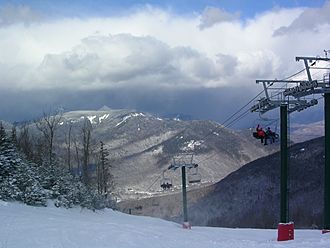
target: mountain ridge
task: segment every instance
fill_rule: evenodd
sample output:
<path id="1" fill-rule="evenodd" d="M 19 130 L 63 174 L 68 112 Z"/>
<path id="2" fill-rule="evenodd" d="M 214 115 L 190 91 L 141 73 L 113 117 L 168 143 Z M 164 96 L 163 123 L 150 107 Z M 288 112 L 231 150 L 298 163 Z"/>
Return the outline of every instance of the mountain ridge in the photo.
<path id="1" fill-rule="evenodd" d="M 164 194 L 160 187 L 161 174 L 170 164 L 173 157 L 178 153 L 194 152 L 194 162 L 200 162 L 199 171 L 202 178 L 201 186 L 216 182 L 248 162 L 271 153 L 277 149 L 277 145 L 265 147 L 256 140 L 249 134 L 242 134 L 226 128 L 215 122 L 200 120 L 194 120 L 186 121 L 174 119 L 163 119 L 148 113 L 132 110 L 118 110 L 105 107 L 101 111 L 91 110 L 71 111 L 63 113 L 56 135 L 55 144 L 55 151 L 65 163 L 68 131 L 72 129 L 72 136 L 76 141 L 77 150 L 81 155 L 82 143 L 82 128 L 85 121 L 90 122 L 92 129 L 91 135 L 93 142 L 92 146 L 96 153 L 99 142 L 103 142 L 105 147 L 110 153 L 109 158 L 112 166 L 111 171 L 114 176 L 115 192 L 120 199 L 125 199 L 145 197 L 156 194 Z M 181 176 L 177 172 L 166 171 L 167 176 L 172 178 L 176 191 L 180 189 Z M 74 151 L 72 147 L 72 164 L 76 164 L 80 161 L 73 156 Z M 32 122 L 29 126 L 33 133 L 39 133 Z"/>

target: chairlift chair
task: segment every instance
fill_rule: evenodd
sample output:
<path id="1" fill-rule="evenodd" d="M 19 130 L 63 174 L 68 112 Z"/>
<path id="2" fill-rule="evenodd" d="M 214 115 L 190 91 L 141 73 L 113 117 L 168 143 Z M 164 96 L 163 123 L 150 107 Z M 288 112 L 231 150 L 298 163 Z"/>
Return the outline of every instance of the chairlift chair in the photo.
<path id="1" fill-rule="evenodd" d="M 163 190 L 167 190 L 171 188 L 172 188 L 173 184 L 172 183 L 172 179 L 169 178 L 164 176 L 164 172 L 165 172 L 164 170 L 160 185 Z"/>
<path id="2" fill-rule="evenodd" d="M 188 175 L 188 182 L 191 183 L 200 183 L 201 181 L 201 176 L 199 172 L 198 174 L 198 166 L 194 166 L 196 167 L 189 168 Z"/>
<path id="3" fill-rule="evenodd" d="M 275 128 L 272 129 L 272 135 L 267 137 L 266 132 L 265 134 L 265 139 L 270 140 L 272 144 L 273 143 L 277 142 L 279 140 L 279 136 L 277 132 L 278 120 L 279 119 L 272 119 L 261 116 L 260 112 L 259 114 L 259 118 L 258 123 L 260 123 L 265 133 L 267 130 L 267 128 L 271 126 Z M 254 129 L 252 129 L 252 136 L 257 139 L 262 139 Z M 253 125 L 256 126 L 256 125 L 257 124 Z M 267 144 L 266 142 L 265 144 Z"/>

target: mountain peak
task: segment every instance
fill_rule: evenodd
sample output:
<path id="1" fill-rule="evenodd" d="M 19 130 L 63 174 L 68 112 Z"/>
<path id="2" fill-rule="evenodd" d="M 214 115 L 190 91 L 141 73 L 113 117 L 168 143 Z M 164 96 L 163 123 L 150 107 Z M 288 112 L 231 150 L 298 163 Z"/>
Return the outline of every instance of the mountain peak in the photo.
<path id="1" fill-rule="evenodd" d="M 111 111 L 112 109 L 105 105 L 104 106 L 97 110 L 100 111 Z"/>

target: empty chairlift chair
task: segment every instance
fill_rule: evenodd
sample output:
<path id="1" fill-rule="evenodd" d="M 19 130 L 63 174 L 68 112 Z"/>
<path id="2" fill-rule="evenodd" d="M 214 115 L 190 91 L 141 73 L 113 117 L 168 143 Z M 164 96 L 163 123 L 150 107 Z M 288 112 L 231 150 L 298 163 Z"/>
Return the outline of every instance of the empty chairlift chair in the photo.
<path id="1" fill-rule="evenodd" d="M 201 181 L 201 176 L 198 172 L 198 164 L 195 164 L 195 166 L 191 168 L 189 168 L 188 175 L 188 182 L 191 183 L 200 183 Z"/>

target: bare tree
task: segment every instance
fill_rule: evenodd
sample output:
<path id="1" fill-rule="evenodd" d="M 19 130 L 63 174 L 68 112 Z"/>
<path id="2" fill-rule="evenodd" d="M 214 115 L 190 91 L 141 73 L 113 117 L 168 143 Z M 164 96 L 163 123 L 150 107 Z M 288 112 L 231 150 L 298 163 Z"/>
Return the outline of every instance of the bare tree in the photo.
<path id="1" fill-rule="evenodd" d="M 83 128 L 82 126 L 83 145 L 83 163 L 82 167 L 83 177 L 83 181 L 86 185 L 90 185 L 90 177 L 88 169 L 89 162 L 91 149 L 90 150 L 91 144 L 91 136 L 92 126 L 89 120 L 90 119 L 85 118 L 84 121 Z"/>
<path id="2" fill-rule="evenodd" d="M 104 147 L 104 144 L 101 140 L 100 144 L 100 148 L 98 165 L 97 170 L 98 186 L 98 190 L 99 194 L 104 194 L 106 197 L 112 188 L 113 184 L 113 177 L 110 171 L 110 167 L 111 167 L 110 163 L 109 158 L 108 159 L 109 154 L 108 150 Z"/>
<path id="3" fill-rule="evenodd" d="M 48 161 L 50 166 L 53 167 L 53 151 L 54 139 L 56 131 L 62 119 L 63 115 L 61 112 L 57 111 L 52 115 L 49 113 L 43 112 L 43 116 L 40 121 L 35 121 L 36 128 L 42 133 L 47 143 L 48 153 Z"/>
<path id="4" fill-rule="evenodd" d="M 15 126 L 12 127 L 11 136 L 11 140 L 16 147 L 17 147 L 17 142 L 18 144 L 17 139 L 17 131 Z"/>
<path id="5" fill-rule="evenodd" d="M 19 133 L 17 140 L 17 144 L 19 149 L 29 160 L 33 160 L 34 155 L 33 150 L 34 145 L 32 140 L 33 140 L 30 134 L 28 125 L 27 124 L 23 124 L 20 128 Z"/>
<path id="6" fill-rule="evenodd" d="M 73 136 L 73 141 L 75 152 L 75 158 L 77 165 L 77 170 L 79 177 L 80 175 L 80 161 L 79 146 L 77 140 L 75 136 Z"/>
<path id="7" fill-rule="evenodd" d="M 44 155 L 46 151 L 45 147 L 46 147 L 45 141 L 44 137 L 41 136 L 33 138 L 33 144 L 34 142 L 33 151 L 33 157 L 32 161 L 39 165 L 42 165 L 45 160 Z"/>
<path id="8" fill-rule="evenodd" d="M 68 169 L 70 172 L 71 168 L 71 147 L 72 131 L 72 123 L 69 124 L 69 129 L 67 133 L 65 135 L 65 139 L 67 154 L 67 159 Z"/>

